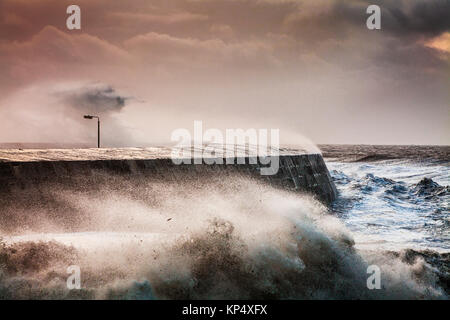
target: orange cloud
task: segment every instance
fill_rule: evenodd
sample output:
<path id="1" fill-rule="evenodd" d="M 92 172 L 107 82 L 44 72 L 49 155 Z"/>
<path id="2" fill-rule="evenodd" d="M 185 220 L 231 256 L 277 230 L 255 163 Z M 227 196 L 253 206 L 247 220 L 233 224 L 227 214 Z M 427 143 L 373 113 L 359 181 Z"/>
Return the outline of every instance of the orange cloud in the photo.
<path id="1" fill-rule="evenodd" d="M 425 43 L 426 46 L 441 51 L 448 53 L 450 53 L 450 32 L 446 32 L 441 35 L 432 39 L 431 39 Z"/>

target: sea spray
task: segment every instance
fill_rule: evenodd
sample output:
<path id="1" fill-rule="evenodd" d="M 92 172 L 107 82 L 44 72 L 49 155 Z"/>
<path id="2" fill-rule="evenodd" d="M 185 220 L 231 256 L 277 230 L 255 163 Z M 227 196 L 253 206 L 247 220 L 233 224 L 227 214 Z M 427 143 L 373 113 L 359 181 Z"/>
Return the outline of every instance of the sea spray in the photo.
<path id="1" fill-rule="evenodd" d="M 38 191 L 47 201 L 36 202 L 31 189 L 29 197 L 18 205 L 16 201 L 4 202 L 3 212 L 14 219 L 8 221 L 1 219 L 0 226 L 4 238 L 0 253 L 1 261 L 0 296 L 7 299 L 27 298 L 46 299 L 64 298 L 101 299 L 300 299 L 446 298 L 445 292 L 439 287 L 432 268 L 423 260 L 409 264 L 399 259 L 386 259 L 383 252 L 364 253 L 355 249 L 351 235 L 337 218 L 333 216 L 325 206 L 310 196 L 281 190 L 255 180 L 231 176 L 217 180 L 197 179 L 193 181 L 160 183 L 138 178 L 110 177 L 102 175 L 98 186 L 85 186 L 81 181 L 62 187 L 49 186 Z M 81 272 L 81 290 L 68 290 L 65 286 L 67 276 L 66 269 L 68 265 L 79 265 Z M 382 271 L 381 290 L 367 289 L 367 266 L 377 264 Z"/>

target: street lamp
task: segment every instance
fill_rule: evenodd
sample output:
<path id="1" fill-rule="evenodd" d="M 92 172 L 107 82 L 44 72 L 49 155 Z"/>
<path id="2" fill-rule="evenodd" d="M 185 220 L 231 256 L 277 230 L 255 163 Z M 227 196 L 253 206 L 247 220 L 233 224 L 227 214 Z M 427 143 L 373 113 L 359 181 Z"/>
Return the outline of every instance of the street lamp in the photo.
<path id="1" fill-rule="evenodd" d="M 88 115 L 84 115 L 84 119 L 91 119 L 95 118 L 99 121 L 97 121 L 98 125 L 98 148 L 100 148 L 100 118 L 98 116 Z"/>

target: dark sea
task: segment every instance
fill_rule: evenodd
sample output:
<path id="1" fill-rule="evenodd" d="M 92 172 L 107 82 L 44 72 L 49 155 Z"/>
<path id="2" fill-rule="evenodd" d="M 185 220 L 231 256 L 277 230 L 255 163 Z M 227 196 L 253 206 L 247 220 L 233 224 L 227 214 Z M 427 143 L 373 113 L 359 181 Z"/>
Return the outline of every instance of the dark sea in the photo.
<path id="1" fill-rule="evenodd" d="M 430 249 L 450 253 L 450 146 L 402 146 L 322 145 L 320 147 L 330 172 L 339 192 L 338 200 L 333 204 L 333 209 L 352 231 L 360 246 L 369 245 L 394 249 L 405 248 Z"/>

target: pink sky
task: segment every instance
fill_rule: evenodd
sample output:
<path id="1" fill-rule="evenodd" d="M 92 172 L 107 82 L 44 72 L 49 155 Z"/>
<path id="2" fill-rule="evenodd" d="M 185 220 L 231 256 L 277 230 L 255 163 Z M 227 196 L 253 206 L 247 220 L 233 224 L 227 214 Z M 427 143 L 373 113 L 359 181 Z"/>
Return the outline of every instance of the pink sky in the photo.
<path id="1" fill-rule="evenodd" d="M 447 144 L 450 140 L 450 2 L 435 0 L 348 1 L 240 0 L 148 0 L 130 1 L 0 0 L 0 142 L 92 142 L 94 123 L 80 119 L 84 112 L 99 113 L 104 120 L 105 142 L 112 147 L 167 143 L 172 131 L 181 127 L 192 129 L 194 120 L 202 120 L 206 127 L 227 128 L 279 128 L 282 143 L 301 143 L 302 135 L 318 143 L 413 144 Z M 66 27 L 66 7 L 71 4 L 80 5 L 82 13 L 82 30 L 69 32 Z M 366 27 L 366 9 L 369 4 L 378 4 L 382 9 L 382 30 L 369 31 Z"/>

